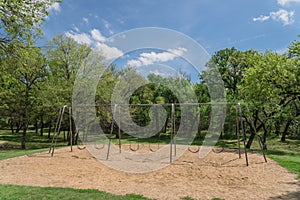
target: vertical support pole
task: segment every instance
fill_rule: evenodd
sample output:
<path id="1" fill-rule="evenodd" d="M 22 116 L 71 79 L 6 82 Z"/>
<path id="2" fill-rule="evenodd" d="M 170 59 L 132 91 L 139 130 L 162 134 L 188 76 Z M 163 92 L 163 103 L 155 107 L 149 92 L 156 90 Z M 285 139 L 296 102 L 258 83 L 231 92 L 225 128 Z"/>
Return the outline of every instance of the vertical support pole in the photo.
<path id="1" fill-rule="evenodd" d="M 55 137 L 54 140 L 54 146 L 53 146 L 51 155 L 53 158 L 54 152 L 54 151 L 57 141 L 57 137 L 59 136 L 60 132 L 60 131 L 62 120 L 64 114 L 65 108 L 68 106 L 64 105 L 62 108 L 60 115 L 58 127 L 57 125 L 57 132 L 54 137 Z"/>
<path id="2" fill-rule="evenodd" d="M 119 153 L 121 153 L 121 116 L 120 105 L 118 108 L 118 115 L 119 113 L 118 122 L 118 129 L 119 143 Z"/>
<path id="3" fill-rule="evenodd" d="M 238 108 L 238 103 L 236 106 L 236 133 L 238 141 L 237 140 L 238 146 L 239 159 L 240 158 L 241 158 L 240 142 L 240 129 L 239 124 L 238 111 L 239 113 Z"/>
<path id="4" fill-rule="evenodd" d="M 175 158 L 177 155 L 177 151 L 176 138 L 177 135 L 176 130 L 176 126 L 175 113 L 176 109 L 175 111 L 175 105 L 173 104 L 174 105 L 173 114 L 173 138 L 174 150 L 174 154 Z"/>
<path id="5" fill-rule="evenodd" d="M 239 112 L 240 116 L 240 121 L 242 129 L 243 137 L 244 149 L 246 161 L 246 166 L 248 166 L 248 159 L 246 145 L 246 135 L 243 121 L 242 116 L 242 111 L 240 103 L 238 103 Z"/>
<path id="6" fill-rule="evenodd" d="M 173 145 L 173 135 L 175 131 L 174 127 L 175 127 L 174 121 L 175 115 L 175 108 L 173 103 L 171 106 L 171 121 L 172 123 L 170 137 L 170 163 L 172 163 L 173 149 L 172 151 Z"/>
<path id="7" fill-rule="evenodd" d="M 117 104 L 115 104 L 113 109 L 112 118 L 111 127 L 109 139 L 108 145 L 108 149 L 107 153 L 106 160 L 108 160 L 110 151 L 111 142 L 113 130 L 114 122 L 114 118 L 117 106 Z"/>
<path id="8" fill-rule="evenodd" d="M 160 126 L 159 121 L 158 110 L 156 107 L 155 112 L 155 122 L 156 126 L 155 133 L 156 131 L 159 135 L 158 136 L 160 135 L 160 129 L 159 131 Z"/>
<path id="9" fill-rule="evenodd" d="M 70 132 L 69 130 L 70 134 L 70 140 L 71 152 L 73 152 L 73 139 L 72 126 L 73 128 L 72 123 L 72 109 L 70 106 L 69 111 L 69 118 Z"/>
<path id="10" fill-rule="evenodd" d="M 158 110 L 157 108 L 155 112 L 156 127 L 156 132 L 158 133 L 157 146 L 157 150 L 159 150 L 160 135 L 161 133 L 159 121 L 159 117 Z"/>
<path id="11" fill-rule="evenodd" d="M 59 110 L 56 123 L 54 131 L 54 134 L 52 138 L 51 146 L 50 147 L 49 152 L 50 154 L 54 145 L 54 141 L 57 133 L 58 124 L 59 124 L 60 117 L 62 110 L 63 107 L 62 106 Z"/>
<path id="12" fill-rule="evenodd" d="M 199 140 L 199 144 L 200 146 L 201 134 L 201 111 L 200 106 L 201 108 L 200 104 L 197 105 L 199 113 L 197 114 L 198 118 L 197 117 L 198 123 L 197 132 L 198 130 L 197 136 Z M 199 130 L 200 128 L 200 132 Z"/>

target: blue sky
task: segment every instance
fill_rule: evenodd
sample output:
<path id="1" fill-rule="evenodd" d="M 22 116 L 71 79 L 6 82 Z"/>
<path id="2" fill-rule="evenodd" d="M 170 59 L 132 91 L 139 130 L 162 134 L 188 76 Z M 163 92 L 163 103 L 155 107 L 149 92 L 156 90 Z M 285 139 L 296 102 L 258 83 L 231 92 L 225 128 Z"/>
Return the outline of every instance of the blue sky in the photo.
<path id="1" fill-rule="evenodd" d="M 160 27 L 175 30 L 187 35 L 203 46 L 210 55 L 213 55 L 216 51 L 233 46 L 240 50 L 256 49 L 262 52 L 269 50 L 277 51 L 281 53 L 285 51 L 288 46 L 292 41 L 297 40 L 300 33 L 300 0 L 189 0 L 185 1 L 177 0 L 109 0 L 105 1 L 101 0 L 64 0 L 62 3 L 53 5 L 50 10 L 51 14 L 45 21 L 43 28 L 46 40 L 50 39 L 59 33 L 63 33 L 72 37 L 79 42 L 94 45 L 97 40 L 98 48 L 102 48 L 107 55 L 112 57 L 120 54 L 117 49 L 110 46 L 105 43 L 109 37 L 127 30 L 135 28 L 148 27 Z"/>

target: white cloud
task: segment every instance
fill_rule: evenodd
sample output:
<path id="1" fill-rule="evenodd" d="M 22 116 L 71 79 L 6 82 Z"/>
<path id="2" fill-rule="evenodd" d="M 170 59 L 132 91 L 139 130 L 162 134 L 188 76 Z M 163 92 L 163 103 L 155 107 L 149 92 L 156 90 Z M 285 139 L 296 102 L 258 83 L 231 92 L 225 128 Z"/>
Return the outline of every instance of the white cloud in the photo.
<path id="1" fill-rule="evenodd" d="M 114 33 L 111 28 L 111 24 L 107 21 L 103 19 L 102 20 L 104 24 L 104 26 L 111 35 L 114 34 Z"/>
<path id="2" fill-rule="evenodd" d="M 60 4 L 58 2 L 54 2 L 56 3 L 53 3 L 49 8 L 50 13 L 52 11 L 56 12 L 60 12 L 61 10 Z"/>
<path id="3" fill-rule="evenodd" d="M 284 23 L 282 24 L 285 25 L 289 25 L 294 23 L 294 11 L 289 11 L 282 9 L 279 10 L 275 12 L 270 12 L 268 16 L 260 15 L 259 17 L 255 18 L 253 18 L 254 23 L 255 22 L 257 21 L 262 22 L 266 21 L 270 19 Z"/>
<path id="4" fill-rule="evenodd" d="M 93 39 L 100 42 L 105 42 L 106 40 L 107 39 L 103 36 L 102 36 L 101 32 L 97 29 L 93 29 L 92 31 L 91 29 L 91 34 Z"/>
<path id="5" fill-rule="evenodd" d="M 254 23 L 256 21 L 262 22 L 267 20 L 271 17 L 269 16 L 260 15 L 259 17 L 255 18 L 253 18 Z"/>
<path id="6" fill-rule="evenodd" d="M 133 60 L 129 60 L 126 64 L 133 67 L 137 67 L 150 65 L 155 63 L 164 62 L 170 61 L 175 59 L 177 57 L 184 55 L 182 54 L 188 50 L 184 48 L 179 47 L 181 48 L 174 49 L 170 49 L 167 51 L 160 53 L 153 52 L 147 53 L 142 53 L 140 54 L 138 59 Z"/>
<path id="7" fill-rule="evenodd" d="M 93 42 L 92 41 L 89 35 L 85 33 L 75 33 L 72 31 L 64 33 L 67 34 L 65 35 L 72 38 L 77 42 L 81 44 L 85 44 L 89 45 Z"/>
<path id="8" fill-rule="evenodd" d="M 97 42 L 96 47 L 97 50 L 101 52 L 102 52 L 103 56 L 108 59 L 112 59 L 117 58 L 123 55 L 123 52 L 117 48 L 115 47 L 111 47 L 103 43 Z"/>
<path id="9" fill-rule="evenodd" d="M 293 2 L 295 3 L 299 3 L 300 1 L 300 0 L 277 0 L 277 3 L 282 6 L 284 6 L 288 5 Z"/>
<path id="10" fill-rule="evenodd" d="M 80 32 L 79 28 L 75 26 L 74 27 L 73 29 L 77 32 Z"/>
<path id="11" fill-rule="evenodd" d="M 89 23 L 89 19 L 84 17 L 82 19 L 85 23 Z"/>
<path id="12" fill-rule="evenodd" d="M 294 22 L 294 11 L 290 11 L 290 12 L 286 10 L 282 9 L 278 10 L 280 11 L 275 12 L 271 12 L 270 15 L 271 18 L 276 21 L 282 21 L 284 25 L 286 25 L 293 24 Z"/>
<path id="13" fill-rule="evenodd" d="M 69 37 L 70 37 L 80 44 L 84 44 L 91 45 L 96 51 L 100 51 L 105 58 L 108 59 L 112 59 L 117 58 L 121 56 L 123 56 L 123 52 L 119 49 L 115 47 L 109 46 L 106 44 L 104 43 L 109 40 L 108 39 L 102 35 L 100 31 L 97 29 L 93 29 L 88 32 L 90 33 L 80 33 L 78 28 L 76 27 L 74 28 L 76 32 L 72 31 L 69 31 L 64 34 Z"/>

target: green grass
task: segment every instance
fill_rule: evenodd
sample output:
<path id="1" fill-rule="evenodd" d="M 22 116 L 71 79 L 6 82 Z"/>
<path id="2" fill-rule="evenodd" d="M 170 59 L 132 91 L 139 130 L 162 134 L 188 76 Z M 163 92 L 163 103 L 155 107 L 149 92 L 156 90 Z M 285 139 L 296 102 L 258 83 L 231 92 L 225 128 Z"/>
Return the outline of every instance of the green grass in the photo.
<path id="1" fill-rule="evenodd" d="M 182 200 L 194 200 L 194 198 L 189 197 L 186 197 L 182 198 Z M 211 199 L 214 200 L 222 200 L 224 199 L 216 198 Z"/>
<path id="2" fill-rule="evenodd" d="M 26 150 L 18 149 L 4 150 L 0 150 L 0 160 L 2 160 L 10 158 L 19 157 L 17 156 L 31 155 L 31 154 L 43 152 L 49 150 L 49 148 L 43 148 L 45 149 L 40 149 Z"/>
<path id="3" fill-rule="evenodd" d="M 64 199 L 66 200 L 70 199 L 75 200 L 89 199 L 93 200 L 95 199 L 116 200 L 145 200 L 149 199 L 142 196 L 143 195 L 128 194 L 124 196 L 114 195 L 96 190 L 86 189 L 85 190 L 81 189 L 60 188 L 38 187 L 25 186 L 7 185 L 0 185 L 0 200 L 29 200 L 33 199 L 38 200 L 49 200 L 47 199 L 58 200 Z"/>
<path id="4" fill-rule="evenodd" d="M 286 168 L 291 172 L 297 174 L 299 179 L 300 179 L 300 138 L 294 137 L 288 137 L 285 142 L 280 142 L 280 137 L 276 136 L 272 136 L 274 137 L 269 137 L 267 140 L 267 145 L 268 149 L 267 152 L 267 156 L 277 162 L 282 166 Z"/>
<path id="5" fill-rule="evenodd" d="M 11 134 L 10 130 L 0 130 L 0 142 L 3 144 L 0 144 L 0 160 L 16 157 L 25 155 L 29 155 L 32 154 L 49 150 L 52 140 L 52 136 L 51 134 L 51 139 L 48 139 L 47 135 L 41 136 L 37 135 L 32 131 L 28 131 L 26 141 L 26 150 L 21 149 L 21 143 L 22 135 L 21 133 L 15 134 Z M 67 142 L 64 142 L 62 137 L 61 135 L 59 139 L 58 137 L 57 147 L 67 146 Z"/>
<path id="6" fill-rule="evenodd" d="M 297 174 L 299 179 L 300 179 L 300 152 L 299 154 L 289 153 L 284 154 L 286 155 L 278 154 L 277 155 L 275 154 L 277 153 L 268 151 L 267 156 L 268 154 L 268 157 L 274 160 L 280 165 L 283 167 L 287 168 L 290 172 Z"/>
<path id="7" fill-rule="evenodd" d="M 267 157 L 271 159 L 276 161 L 278 164 L 287 169 L 291 172 L 297 174 L 299 179 L 300 179 L 300 137 L 290 136 L 288 136 L 285 142 L 281 142 L 280 140 L 280 136 L 272 135 L 267 138 L 267 149 L 266 153 Z M 237 148 L 237 140 L 235 139 L 223 139 L 225 140 L 220 140 L 216 146 L 220 146 L 228 148 Z M 258 141 L 257 143 L 257 139 L 255 139 L 250 150 L 261 153 L 260 147 Z M 243 143 L 241 143 L 241 148 L 243 148 Z"/>
<path id="8" fill-rule="evenodd" d="M 287 169 L 291 172 L 297 174 L 300 180 L 300 136 L 288 136 L 285 142 L 280 142 L 280 136 L 272 135 L 267 138 L 267 149 L 266 154 L 268 158 L 275 160 L 278 164 Z M 234 149 L 238 148 L 237 144 L 237 140 L 234 135 L 232 136 L 226 136 L 225 134 L 224 139 L 220 139 L 216 145 L 217 147 L 221 147 Z M 260 146 L 256 137 L 251 147 L 251 151 L 261 153 Z M 192 144 L 197 145 L 202 144 L 202 141 L 196 141 Z M 241 148 L 244 148 L 242 141 L 241 143 Z"/>

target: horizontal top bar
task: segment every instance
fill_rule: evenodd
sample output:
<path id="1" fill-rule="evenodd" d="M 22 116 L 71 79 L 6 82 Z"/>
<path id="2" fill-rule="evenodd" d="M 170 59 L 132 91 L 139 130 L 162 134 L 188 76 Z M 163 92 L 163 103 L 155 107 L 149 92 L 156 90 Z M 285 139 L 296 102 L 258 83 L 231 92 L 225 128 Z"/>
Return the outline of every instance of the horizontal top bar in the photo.
<path id="1" fill-rule="evenodd" d="M 247 104 L 243 102 L 209 102 L 207 103 L 173 103 L 155 104 L 96 104 L 92 105 L 90 104 L 86 104 L 72 105 L 72 107 L 89 107 L 106 106 L 141 106 L 173 106 L 171 105 L 178 106 L 193 106 L 210 105 L 245 105 Z"/>

